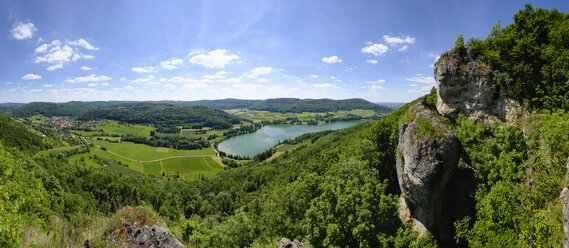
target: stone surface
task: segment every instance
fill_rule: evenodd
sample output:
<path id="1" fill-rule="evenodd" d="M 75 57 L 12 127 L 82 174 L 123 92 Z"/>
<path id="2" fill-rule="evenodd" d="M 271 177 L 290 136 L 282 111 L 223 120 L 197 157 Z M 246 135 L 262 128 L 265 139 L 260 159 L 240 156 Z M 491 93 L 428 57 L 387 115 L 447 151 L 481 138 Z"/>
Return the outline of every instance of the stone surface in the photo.
<path id="1" fill-rule="evenodd" d="M 569 182 L 569 157 L 566 165 L 567 171 L 565 183 L 565 186 L 562 191 L 560 195 L 560 198 L 563 202 L 563 227 L 565 235 L 565 238 L 563 243 L 563 247 L 565 248 L 569 248 L 569 188 L 568 190 L 567 185 Z"/>
<path id="2" fill-rule="evenodd" d="M 442 115 L 454 119 L 461 113 L 475 121 L 481 121 L 487 126 L 496 122 L 501 121 L 511 122 L 523 116 L 525 112 L 518 102 L 508 98 L 504 91 L 493 80 L 493 74 L 491 68 L 485 63 L 481 61 L 477 61 L 475 53 L 473 49 L 468 48 L 462 54 L 457 50 L 452 50 L 442 54 L 434 66 L 434 73 L 437 86 L 437 111 Z"/>
<path id="3" fill-rule="evenodd" d="M 107 240 L 112 243 L 118 243 L 121 247 L 136 248 L 140 247 L 157 248 L 167 247 L 178 248 L 184 247 L 171 232 L 166 226 L 150 225 L 138 226 L 137 223 L 124 223 L 117 229 L 115 231 L 108 235 Z"/>
<path id="4" fill-rule="evenodd" d="M 402 220 L 410 223 L 412 227 L 422 235 L 429 231 L 444 240 L 449 235 L 447 230 L 441 230 L 441 221 L 446 223 L 450 213 L 443 213 L 443 195 L 448 182 L 458 168 L 461 153 L 459 141 L 455 134 L 451 131 L 450 127 L 438 118 L 436 111 L 429 109 L 423 99 L 420 103 L 412 106 L 400 125 L 399 132 L 398 157 L 396 166 L 399 184 L 401 190 L 399 215 Z M 420 117 L 429 121 L 433 128 L 438 131 L 438 136 L 426 136 L 421 132 L 421 128 L 417 122 Z"/>
<path id="5" fill-rule="evenodd" d="M 309 248 L 309 246 L 305 243 L 303 243 L 297 240 L 291 241 L 290 240 L 286 238 L 282 238 L 276 245 L 276 248 Z"/>

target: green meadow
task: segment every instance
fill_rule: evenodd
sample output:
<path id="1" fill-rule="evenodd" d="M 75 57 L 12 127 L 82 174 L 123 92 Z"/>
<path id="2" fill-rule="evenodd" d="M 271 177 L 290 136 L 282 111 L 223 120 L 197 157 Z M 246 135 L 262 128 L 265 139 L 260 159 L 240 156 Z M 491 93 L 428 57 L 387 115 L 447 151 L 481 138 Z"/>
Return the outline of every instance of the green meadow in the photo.
<path id="1" fill-rule="evenodd" d="M 168 148 L 166 153 L 164 148 L 159 148 L 150 146 L 143 144 L 137 144 L 130 142 L 115 143 L 104 141 L 94 140 L 93 142 L 94 144 L 105 148 L 108 150 L 126 157 L 139 161 L 148 161 L 170 157 L 180 156 L 197 155 L 215 155 L 215 151 L 211 148 L 207 148 L 200 150 L 179 150 L 171 148 Z"/>

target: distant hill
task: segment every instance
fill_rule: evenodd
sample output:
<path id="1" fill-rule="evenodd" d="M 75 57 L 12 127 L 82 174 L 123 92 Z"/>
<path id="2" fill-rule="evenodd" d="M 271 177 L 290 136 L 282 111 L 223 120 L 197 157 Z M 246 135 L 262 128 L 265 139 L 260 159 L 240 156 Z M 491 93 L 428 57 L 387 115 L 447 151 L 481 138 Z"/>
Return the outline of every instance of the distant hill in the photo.
<path id="1" fill-rule="evenodd" d="M 309 99 L 287 98 L 278 98 L 274 99 L 269 99 L 258 102 L 250 106 L 249 109 L 256 110 L 260 110 L 274 112 L 326 112 L 344 110 L 364 109 L 369 110 L 374 110 L 380 113 L 387 113 L 392 111 L 389 108 L 375 104 L 365 100 L 361 99 L 331 100 L 333 99 Z"/>
<path id="2" fill-rule="evenodd" d="M 0 104 L 0 110 L 9 113 L 17 117 L 27 117 L 40 114 L 46 116 L 64 116 L 77 117 L 96 109 L 117 105 L 139 103 L 162 104 L 170 104 L 180 106 L 205 106 L 213 108 L 227 110 L 227 109 L 248 108 L 254 110 L 277 112 L 324 112 L 359 109 L 374 110 L 380 113 L 390 113 L 392 109 L 384 106 L 375 104 L 362 99 L 350 99 L 342 100 L 320 99 L 279 98 L 263 100 L 250 100 L 227 98 L 229 99 L 188 101 L 171 101 L 167 100 L 161 101 L 96 101 L 90 102 L 74 101 L 63 103 L 39 102 L 34 102 L 26 104 L 20 103 L 6 103 Z"/>
<path id="3" fill-rule="evenodd" d="M 221 110 L 205 106 L 178 106 L 173 104 L 155 103 L 125 103 L 96 109 L 85 113 L 80 116 L 80 119 L 88 120 L 105 119 L 121 121 L 134 124 L 138 123 L 143 124 L 153 124 L 158 127 L 163 126 L 170 126 L 189 125 L 193 128 L 207 127 L 224 129 L 229 128 L 234 124 L 240 123 L 240 118 L 236 116 L 227 113 Z"/>

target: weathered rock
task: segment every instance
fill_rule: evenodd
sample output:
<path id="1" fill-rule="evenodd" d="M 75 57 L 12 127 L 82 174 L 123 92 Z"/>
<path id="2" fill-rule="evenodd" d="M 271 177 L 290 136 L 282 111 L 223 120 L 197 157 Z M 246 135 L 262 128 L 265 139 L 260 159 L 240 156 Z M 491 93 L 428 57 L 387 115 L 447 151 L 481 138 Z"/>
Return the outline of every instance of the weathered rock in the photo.
<path id="1" fill-rule="evenodd" d="M 560 195 L 560 198 L 563 202 L 563 227 L 565 235 L 565 238 L 563 243 L 563 247 L 565 248 L 569 248 L 569 188 L 568 190 L 567 185 L 569 182 L 569 157 L 566 165 L 567 171 L 565 183 L 565 186 L 562 191 Z"/>
<path id="2" fill-rule="evenodd" d="M 501 89 L 499 85 L 494 82 L 491 67 L 484 62 L 476 59 L 475 51 L 469 47 L 463 54 L 458 50 L 452 50 L 442 54 L 438 61 L 434 64 L 434 72 L 437 85 L 437 111 L 442 115 L 454 119 L 461 113 L 475 121 L 482 121 L 486 126 L 499 121 L 511 122 L 521 117 L 525 112 L 518 102 L 507 97 L 505 90 Z"/>
<path id="3" fill-rule="evenodd" d="M 400 125 L 399 132 L 398 157 L 396 166 L 399 184 L 401 192 L 399 216 L 405 222 L 409 222 L 414 229 L 422 236 L 428 231 L 444 240 L 448 239 L 451 231 L 445 230 L 440 223 L 448 221 L 449 213 L 443 213 L 443 199 L 447 184 L 458 167 L 461 151 L 459 140 L 450 128 L 434 110 L 428 109 L 423 99 L 420 103 L 412 106 Z"/>
<path id="4" fill-rule="evenodd" d="M 112 243 L 117 244 L 123 247 L 134 248 L 142 247 L 149 248 L 158 248 L 165 247 L 181 248 L 183 246 L 166 226 L 164 222 L 148 217 L 141 219 L 136 218 L 125 221 L 122 217 L 120 218 L 125 222 L 115 229 L 106 237 L 106 241 Z M 125 207 L 122 211 L 128 212 L 134 216 L 139 211 L 139 207 Z"/>
<path id="5" fill-rule="evenodd" d="M 309 248 L 309 246 L 305 243 L 303 243 L 297 240 L 291 241 L 290 240 L 286 238 L 282 238 L 276 245 L 276 248 Z"/>
<path id="6" fill-rule="evenodd" d="M 123 247 L 133 248 L 144 247 L 153 247 L 157 248 L 164 247 L 183 247 L 183 246 L 170 231 L 167 227 L 155 225 L 138 227 L 135 223 L 126 223 L 107 237 L 107 241 L 119 243 Z"/>

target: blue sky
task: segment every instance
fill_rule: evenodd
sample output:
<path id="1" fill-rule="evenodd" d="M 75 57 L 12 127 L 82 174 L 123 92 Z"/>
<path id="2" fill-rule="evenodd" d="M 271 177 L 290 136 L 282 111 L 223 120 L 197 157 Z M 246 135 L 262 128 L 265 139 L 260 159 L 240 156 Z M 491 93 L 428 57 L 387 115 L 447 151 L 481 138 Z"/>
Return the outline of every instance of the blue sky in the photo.
<path id="1" fill-rule="evenodd" d="M 451 48 L 458 34 L 463 33 L 466 39 L 470 37 L 484 38 L 499 18 L 503 26 L 511 23 L 513 15 L 529 1 L 359 1 L 290 1 L 48 1 L 0 1 L 0 102 L 124 100 L 188 100 L 234 98 L 257 99 L 284 97 L 345 99 L 360 98 L 375 102 L 406 102 L 425 94 L 434 84 L 433 65 L 438 55 Z M 569 12 L 569 1 L 533 1 L 533 6 Z"/>

